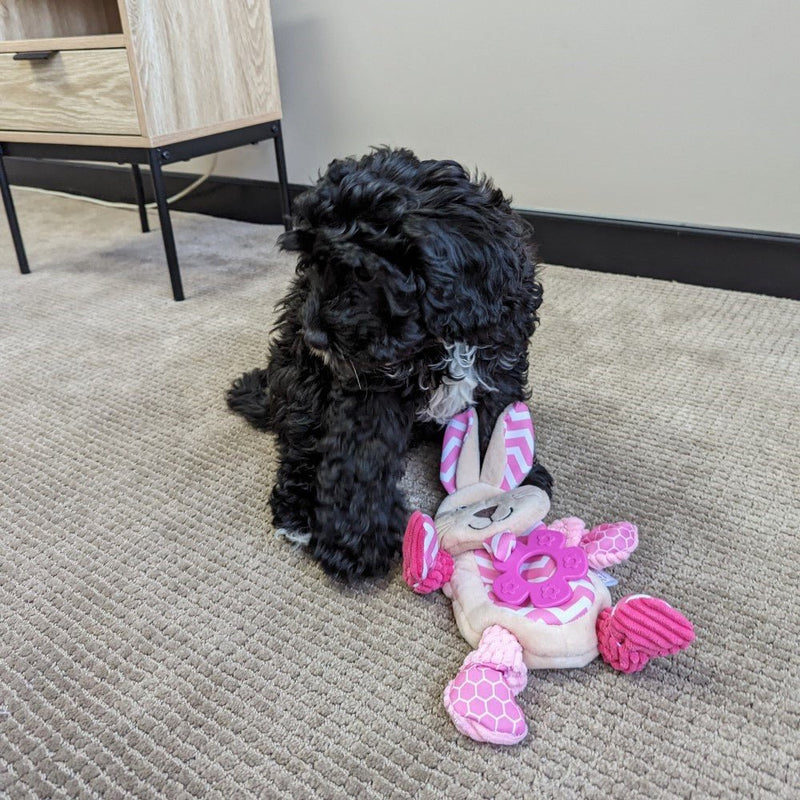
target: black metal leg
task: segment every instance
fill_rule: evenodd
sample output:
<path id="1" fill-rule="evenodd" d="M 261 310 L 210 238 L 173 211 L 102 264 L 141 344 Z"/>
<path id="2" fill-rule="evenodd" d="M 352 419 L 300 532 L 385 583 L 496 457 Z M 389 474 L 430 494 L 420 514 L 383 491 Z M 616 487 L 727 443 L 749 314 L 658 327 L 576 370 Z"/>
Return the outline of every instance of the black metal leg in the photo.
<path id="1" fill-rule="evenodd" d="M 133 180 L 139 212 L 142 232 L 147 233 L 150 229 L 147 214 L 144 190 L 140 168 L 138 164 L 134 163 L 132 169 Z"/>
<path id="2" fill-rule="evenodd" d="M 285 230 L 290 230 L 292 226 L 287 171 L 283 143 L 281 123 L 276 121 L 272 126 L 272 130 L 276 134 L 274 139 L 276 159 L 280 190 L 281 204 L 283 222 Z"/>
<path id="3" fill-rule="evenodd" d="M 160 154 L 158 150 L 150 149 L 148 152 L 151 174 L 159 216 L 174 299 L 181 302 L 184 297 L 174 237 L 163 179 Z"/>
<path id="4" fill-rule="evenodd" d="M 4 155 L 3 146 L 0 144 L 0 188 L 11 234 L 17 257 L 20 270 L 22 274 L 29 274 L 30 270 L 20 231 L 4 161 Z"/>

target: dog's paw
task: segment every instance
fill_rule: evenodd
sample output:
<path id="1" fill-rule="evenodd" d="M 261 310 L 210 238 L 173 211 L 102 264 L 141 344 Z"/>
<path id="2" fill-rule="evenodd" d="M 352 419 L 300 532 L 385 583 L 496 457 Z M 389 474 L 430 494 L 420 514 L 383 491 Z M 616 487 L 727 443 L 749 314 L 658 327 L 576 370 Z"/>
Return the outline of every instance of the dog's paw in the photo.
<path id="1" fill-rule="evenodd" d="M 349 583 L 357 580 L 366 579 L 382 578 L 388 573 L 396 554 L 396 548 L 384 548 L 373 546 L 361 547 L 360 551 L 345 547 L 340 544 L 332 546 L 318 540 L 312 539 L 311 547 L 314 555 L 322 567 L 326 574 Z"/>
<path id="2" fill-rule="evenodd" d="M 272 425 L 272 413 L 267 370 L 257 369 L 243 375 L 235 380 L 227 393 L 227 404 L 232 411 L 241 415 L 255 428 L 261 430 L 270 430 Z"/>
<path id="3" fill-rule="evenodd" d="M 311 539 L 311 535 L 309 532 L 305 532 L 282 527 L 275 530 L 275 537 L 284 539 L 293 545 L 297 548 L 303 548 L 308 546 Z"/>

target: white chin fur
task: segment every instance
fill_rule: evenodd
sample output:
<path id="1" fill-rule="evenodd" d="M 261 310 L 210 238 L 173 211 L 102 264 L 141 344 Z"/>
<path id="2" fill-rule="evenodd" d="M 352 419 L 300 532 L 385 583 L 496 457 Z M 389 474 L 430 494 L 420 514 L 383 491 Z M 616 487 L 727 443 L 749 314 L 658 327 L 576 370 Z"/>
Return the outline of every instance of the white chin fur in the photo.
<path id="1" fill-rule="evenodd" d="M 474 404 L 474 393 L 479 384 L 491 389 L 480 376 L 475 365 L 477 346 L 469 346 L 462 342 L 457 342 L 452 344 L 446 344 L 447 356 L 433 368 L 445 370 L 446 374 L 437 388 L 430 393 L 427 405 L 419 414 L 419 418 L 424 421 L 432 421 L 443 424 L 448 422 L 457 414 Z"/>
<path id="2" fill-rule="evenodd" d="M 276 538 L 281 538 L 285 539 L 296 547 L 304 547 L 308 545 L 311 538 L 311 534 L 307 532 L 302 532 L 284 528 L 280 528 L 275 531 Z"/>

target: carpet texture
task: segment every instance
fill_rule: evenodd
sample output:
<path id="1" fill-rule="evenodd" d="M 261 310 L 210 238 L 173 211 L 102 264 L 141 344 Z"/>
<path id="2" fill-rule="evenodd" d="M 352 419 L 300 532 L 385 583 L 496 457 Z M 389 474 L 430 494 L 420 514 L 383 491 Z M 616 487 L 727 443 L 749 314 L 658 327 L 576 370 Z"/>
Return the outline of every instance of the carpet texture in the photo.
<path id="1" fill-rule="evenodd" d="M 630 562 L 615 569 L 622 593 L 651 592 L 669 600 L 693 620 L 699 638 L 688 651 L 629 677 L 596 662 L 583 670 L 535 672 L 520 700 L 531 729 L 524 744 L 507 749 L 477 744 L 458 735 L 444 711 L 440 694 L 468 651 L 441 594 L 420 598 L 406 588 L 396 567 L 387 580 L 347 588 L 327 580 L 310 558 L 273 537 L 267 502 L 276 467 L 273 441 L 226 411 L 223 394 L 231 378 L 263 362 L 275 303 L 292 275 L 292 261 L 273 247 L 278 230 L 176 213 L 175 224 L 188 301 L 172 302 L 159 234 L 138 234 L 136 214 L 20 192 L 15 195 L 34 273 L 18 275 L 6 226 L 0 223 L 0 791 L 9 798 L 488 797 L 800 797 L 800 666 L 798 659 L 800 306 L 790 301 L 554 267 L 545 268 L 542 325 L 532 341 L 532 387 L 540 456 L 556 477 L 553 517 L 576 513 L 592 523 L 628 517 L 639 524 L 641 545 Z M 443 494 L 437 482 L 437 448 L 415 451 L 404 480 L 411 506 L 432 512 Z"/>

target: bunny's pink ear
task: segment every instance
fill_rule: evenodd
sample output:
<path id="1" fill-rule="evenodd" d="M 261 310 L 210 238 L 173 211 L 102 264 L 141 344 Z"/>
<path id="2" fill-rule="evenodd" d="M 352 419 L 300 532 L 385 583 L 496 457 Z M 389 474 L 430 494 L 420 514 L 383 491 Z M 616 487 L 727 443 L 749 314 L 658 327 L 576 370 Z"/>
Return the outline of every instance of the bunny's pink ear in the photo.
<path id="1" fill-rule="evenodd" d="M 455 416 L 448 424 L 444 435 L 440 465 L 440 480 L 448 494 L 454 493 L 459 485 L 465 485 L 464 467 L 467 461 L 472 461 L 471 448 L 464 448 L 465 442 L 472 437 L 468 436 L 476 426 L 477 418 L 474 408 L 470 408 Z M 477 481 L 477 470 L 478 464 L 476 460 L 474 467 L 475 476 L 470 476 L 472 482 Z M 473 457 L 478 458 L 477 449 Z"/>
<path id="2" fill-rule="evenodd" d="M 528 407 L 524 403 L 518 402 L 508 407 L 504 415 L 505 431 L 506 467 L 501 488 L 507 491 L 518 486 L 531 470 L 534 462 L 535 438 L 533 421 Z"/>
<path id="3" fill-rule="evenodd" d="M 534 427 L 529 409 L 523 402 L 517 402 L 506 407 L 496 424 L 485 458 L 480 478 L 482 482 L 497 486 L 504 491 L 508 491 L 518 486 L 531 470 L 534 462 Z"/>

